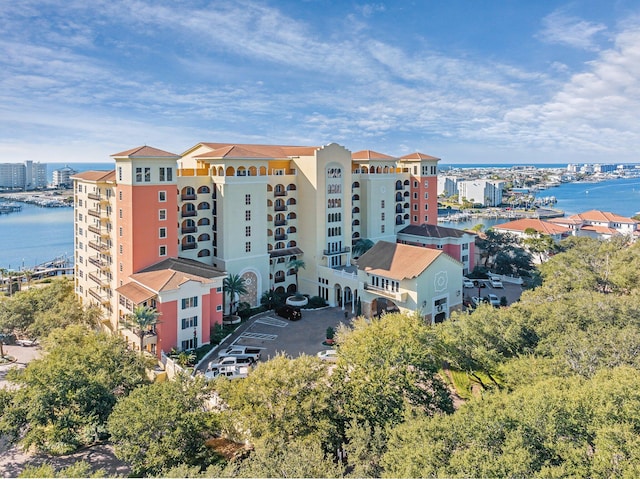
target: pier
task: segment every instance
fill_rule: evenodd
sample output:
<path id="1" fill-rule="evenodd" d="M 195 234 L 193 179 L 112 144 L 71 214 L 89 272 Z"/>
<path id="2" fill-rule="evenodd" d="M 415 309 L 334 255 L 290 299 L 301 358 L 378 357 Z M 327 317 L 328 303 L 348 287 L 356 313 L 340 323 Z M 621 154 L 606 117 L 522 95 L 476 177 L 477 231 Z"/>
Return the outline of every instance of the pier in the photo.
<path id="1" fill-rule="evenodd" d="M 21 284 L 50 277 L 74 275 L 74 266 L 71 260 L 66 256 L 62 256 L 35 266 L 31 269 L 25 269 L 24 266 L 19 270 L 15 271 L 8 269 L 2 269 L 0 272 L 0 284 L 3 290 L 8 290 L 7 285 L 10 283 L 18 284 L 12 288 L 15 291 L 21 289 Z"/>
<path id="2" fill-rule="evenodd" d="M 13 212 L 17 212 L 21 211 L 22 207 L 22 205 L 13 203 L 0 203 L 0 214 L 8 214 Z"/>

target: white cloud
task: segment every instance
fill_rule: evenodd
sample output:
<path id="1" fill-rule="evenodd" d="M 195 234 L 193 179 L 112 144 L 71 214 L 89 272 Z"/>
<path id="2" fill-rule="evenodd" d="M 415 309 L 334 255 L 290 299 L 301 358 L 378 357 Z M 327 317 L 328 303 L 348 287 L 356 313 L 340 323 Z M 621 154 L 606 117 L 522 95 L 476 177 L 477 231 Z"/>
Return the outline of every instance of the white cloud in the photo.
<path id="1" fill-rule="evenodd" d="M 587 50 L 599 50 L 595 37 L 600 33 L 606 31 L 606 26 L 600 23 L 594 23 L 572 16 L 567 15 L 561 9 L 550 14 L 543 19 L 543 29 L 537 34 L 537 38 L 545 42 L 553 44 L 560 44 L 576 48 Z"/>

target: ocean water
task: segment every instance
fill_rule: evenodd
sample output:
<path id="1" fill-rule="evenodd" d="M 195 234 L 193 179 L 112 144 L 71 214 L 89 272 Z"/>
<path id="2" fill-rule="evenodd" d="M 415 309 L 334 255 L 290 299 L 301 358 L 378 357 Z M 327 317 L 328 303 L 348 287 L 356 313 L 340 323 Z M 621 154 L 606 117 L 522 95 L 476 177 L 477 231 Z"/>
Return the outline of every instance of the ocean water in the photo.
<path id="1" fill-rule="evenodd" d="M 61 256 L 73 257 L 73 208 L 46 208 L 22 203 L 22 211 L 18 213 L 0 214 L 0 267 L 15 269 L 29 268 Z M 640 178 L 627 178 L 594 183 L 568 183 L 539 192 L 538 196 L 555 196 L 557 200 L 556 208 L 565 211 L 566 216 L 594 209 L 611 212 L 627 217 L 640 213 Z M 470 228 L 480 221 L 487 228 L 507 220 L 498 220 L 475 220 L 467 222 L 440 223 L 441 225 L 457 228 Z M 79 171 L 94 170 L 108 170 L 113 168 L 113 163 L 85 163 L 68 165 Z M 65 166 L 57 164 L 51 170 Z"/>

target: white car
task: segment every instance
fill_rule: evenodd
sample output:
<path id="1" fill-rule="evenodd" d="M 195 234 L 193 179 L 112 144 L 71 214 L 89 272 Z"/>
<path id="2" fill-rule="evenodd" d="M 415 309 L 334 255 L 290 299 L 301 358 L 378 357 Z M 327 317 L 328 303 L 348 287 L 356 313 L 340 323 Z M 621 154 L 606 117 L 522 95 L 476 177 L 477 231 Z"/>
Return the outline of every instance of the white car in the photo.
<path id="1" fill-rule="evenodd" d="M 500 301 L 496 294 L 487 294 L 483 299 L 488 302 L 493 306 L 495 307 L 499 307 L 500 305 Z"/>
<path id="2" fill-rule="evenodd" d="M 262 348 L 246 346 L 238 345 L 232 345 L 223 352 L 219 353 L 219 356 L 237 356 L 241 357 L 246 356 L 251 356 L 255 361 L 259 360 L 261 356 L 261 352 Z"/>
<path id="3" fill-rule="evenodd" d="M 234 379 L 243 378 L 247 377 L 249 373 L 249 367 L 245 366 L 238 366 L 230 365 L 228 366 L 222 366 L 218 368 L 207 370 L 204 375 L 207 380 L 215 379 L 218 377 L 226 377 L 230 379 Z"/>
<path id="4" fill-rule="evenodd" d="M 490 285 L 494 288 L 502 288 L 504 287 L 499 277 L 495 276 L 491 276 L 490 279 Z"/>
<path id="5" fill-rule="evenodd" d="M 474 283 L 469 278 L 463 277 L 463 287 L 466 288 L 474 288 Z"/>
<path id="6" fill-rule="evenodd" d="M 325 361 L 332 362 L 336 362 L 338 357 L 337 355 L 337 351 L 333 349 L 328 349 L 330 350 L 324 350 L 317 353 L 317 356 L 320 360 Z"/>

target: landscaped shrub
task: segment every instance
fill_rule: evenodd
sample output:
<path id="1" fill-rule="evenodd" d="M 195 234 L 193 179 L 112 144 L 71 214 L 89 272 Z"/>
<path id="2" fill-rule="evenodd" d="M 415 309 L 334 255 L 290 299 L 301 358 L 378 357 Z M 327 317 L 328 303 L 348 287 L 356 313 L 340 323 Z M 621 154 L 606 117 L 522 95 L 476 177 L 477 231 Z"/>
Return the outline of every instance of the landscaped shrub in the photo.
<path id="1" fill-rule="evenodd" d="M 305 307 L 307 309 L 313 309 L 322 307 L 327 306 L 326 302 L 322 297 L 318 296 L 313 296 L 309 298 L 308 303 Z"/>

